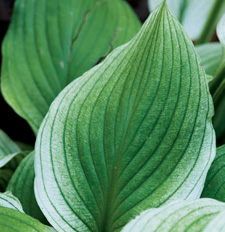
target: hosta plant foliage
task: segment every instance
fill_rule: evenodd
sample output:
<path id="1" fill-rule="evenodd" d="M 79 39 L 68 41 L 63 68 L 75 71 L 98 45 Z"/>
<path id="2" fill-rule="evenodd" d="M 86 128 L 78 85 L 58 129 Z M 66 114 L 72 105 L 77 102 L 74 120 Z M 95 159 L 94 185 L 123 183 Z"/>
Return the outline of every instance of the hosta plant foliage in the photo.
<path id="1" fill-rule="evenodd" d="M 225 131 L 221 122 L 224 100 L 225 48 L 225 16 L 220 22 L 217 31 L 220 42 L 194 46 L 191 40 L 206 41 L 223 11 L 224 1 L 204 1 L 204 10 L 202 7 L 203 1 L 178 1 L 174 11 L 171 0 L 165 1 L 153 1 L 149 3 L 157 5 L 162 2 L 150 15 L 142 28 L 134 13 L 123 0 L 68 0 L 64 1 L 30 0 L 16 0 L 12 22 L 3 45 L 2 88 L 5 98 L 21 116 L 25 118 L 38 135 L 34 152 L 32 148 L 13 142 L 4 132 L 0 132 L 0 231 L 11 232 L 15 231 L 102 232 L 214 232 L 225 231 L 225 204 L 216 200 L 224 201 L 224 145 L 216 150 L 215 134 L 212 123 L 212 116 L 219 141 L 221 141 L 218 130 Z M 195 13 L 200 6 L 203 11 L 199 14 Z M 211 92 L 213 97 L 216 111 L 215 117 Z M 217 199 L 200 199 L 200 197 L 209 197 Z M 192 26 L 196 19 L 195 32 Z M 215 18 L 211 19 L 219 8 Z M 184 24 L 183 28 L 178 19 Z M 204 17 L 197 19 L 202 14 Z"/>
<path id="2" fill-rule="evenodd" d="M 135 38 L 125 45 L 115 50 L 99 65 L 90 70 L 63 90 L 52 105 L 40 129 L 36 145 L 35 162 L 35 189 L 38 202 L 49 222 L 59 231 L 103 231 L 112 232 L 119 231 L 134 217 L 142 211 L 152 207 L 157 207 L 174 199 L 196 199 L 200 196 L 204 183 L 206 175 L 215 154 L 215 137 L 211 122 L 213 108 L 205 72 L 201 66 L 193 45 L 174 16 L 170 12 L 164 2 L 149 18 Z"/>
<path id="3" fill-rule="evenodd" d="M 23 158 L 28 154 L 28 151 L 22 151 L 21 147 L 18 145 L 13 141 L 1 130 L 0 131 L 0 191 L 4 191 L 6 188 L 8 183 L 14 172 Z M 24 150 L 28 149 L 30 148 L 24 148 L 26 149 Z"/>
<path id="4" fill-rule="evenodd" d="M 196 40 L 200 43 L 209 41 L 213 33 L 217 23 L 219 21 L 220 17 L 225 11 L 225 1 L 221 0 L 167 0 L 167 3 L 170 9 L 176 17 L 177 17 L 192 40 Z M 150 10 L 152 10 L 164 0 L 148 0 Z"/>
<path id="5" fill-rule="evenodd" d="M 35 176 L 34 171 L 34 152 L 31 152 L 28 156 L 24 158 L 14 173 L 9 182 L 7 188 L 7 190 L 12 192 L 14 196 L 16 196 L 20 201 L 23 206 L 24 212 L 46 224 L 48 224 L 40 209 L 37 204 L 34 194 L 34 180 Z"/>
<path id="6" fill-rule="evenodd" d="M 174 202 L 163 207 L 156 209 L 151 209 L 144 212 L 138 217 L 134 220 L 129 223 L 122 231 L 123 232 L 182 232 L 219 232 L 224 231 L 225 227 L 225 204 L 214 200 L 208 199 L 202 199 L 197 201 L 180 201 Z"/>
<path id="7" fill-rule="evenodd" d="M 62 1 L 54 0 L 49 1 L 45 0 L 17 0 L 15 6 L 14 12 L 11 24 L 3 45 L 2 90 L 4 97 L 17 113 L 27 120 L 36 133 L 51 103 L 58 94 L 66 85 L 96 64 L 114 48 L 128 41 L 136 34 L 140 27 L 140 23 L 126 2 L 122 0 L 87 0 L 83 1 L 77 0 L 66 0 Z"/>
<path id="8" fill-rule="evenodd" d="M 206 44 L 197 46 L 196 50 L 200 56 L 201 60 L 201 63 L 204 67 L 207 74 L 212 76 L 213 80 L 209 83 L 210 89 L 211 95 L 212 93 L 215 109 L 215 114 L 213 120 L 213 124 L 216 132 L 218 145 L 224 144 L 225 140 L 225 125 L 224 121 L 225 115 L 225 15 L 223 17 L 218 25 L 217 30 L 217 34 L 219 38 L 220 42 Z"/>
<path id="9" fill-rule="evenodd" d="M 223 146 L 218 148 L 217 151 L 216 157 L 211 167 L 206 180 L 204 190 L 202 194 L 202 197 L 208 197 L 212 198 L 225 202 L 225 178 L 224 180 L 225 174 L 225 145 Z"/>

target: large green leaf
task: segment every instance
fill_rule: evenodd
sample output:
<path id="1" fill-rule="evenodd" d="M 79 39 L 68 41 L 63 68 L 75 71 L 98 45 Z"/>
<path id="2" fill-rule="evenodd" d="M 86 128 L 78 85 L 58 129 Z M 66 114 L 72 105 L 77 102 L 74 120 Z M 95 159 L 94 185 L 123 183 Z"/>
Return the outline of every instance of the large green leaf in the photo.
<path id="1" fill-rule="evenodd" d="M 224 146 L 217 148 L 217 152 L 216 157 L 210 169 L 206 180 L 204 189 L 202 195 L 202 197 L 207 197 L 212 198 L 225 202 L 225 144 Z"/>
<path id="2" fill-rule="evenodd" d="M 34 171 L 34 152 L 31 152 L 20 164 L 13 175 L 8 185 L 7 190 L 11 191 L 20 201 L 22 205 L 25 212 L 26 213 L 42 222 L 43 223 L 47 223 L 47 222 L 38 205 L 37 204 L 34 193 L 34 180 L 35 176 Z"/>
<path id="3" fill-rule="evenodd" d="M 3 207 L 11 208 L 19 211 L 23 213 L 24 213 L 22 206 L 18 199 L 14 196 L 13 196 L 11 192 L 6 192 L 4 193 L 0 193 L 0 206 Z"/>
<path id="4" fill-rule="evenodd" d="M 211 199 L 203 199 L 195 201 L 178 201 L 157 209 L 150 209 L 144 212 L 138 217 L 134 220 L 129 223 L 122 231 L 123 232 L 182 232 L 221 232 L 225 230 L 225 223 L 224 219 L 225 215 L 225 204 Z"/>
<path id="5" fill-rule="evenodd" d="M 36 144 L 36 154 L 35 168 L 36 172 L 35 189 L 37 201 L 48 220 L 58 231 L 98 231 L 111 232 L 120 231 L 125 224 L 140 212 L 150 207 L 156 207 L 170 200 L 179 198 L 188 199 L 197 199 L 200 195 L 207 172 L 215 154 L 215 138 L 211 120 L 213 108 L 205 73 L 196 54 L 194 46 L 183 30 L 178 21 L 173 17 L 165 4 L 152 13 L 136 37 L 127 44 L 115 50 L 100 64 L 69 85 L 54 102 L 41 127 Z"/>
<path id="6" fill-rule="evenodd" d="M 189 36 L 193 41 L 198 39 L 200 43 L 210 40 L 212 35 L 221 16 L 225 11 L 225 1 L 221 0 L 167 0 L 169 7 L 173 13 L 180 21 L 187 32 Z M 151 10 L 153 9 L 163 1 L 161 0 L 148 0 L 150 9 Z"/>
<path id="7" fill-rule="evenodd" d="M 5 232 L 16 232 L 14 231 L 21 232 L 49 232 L 53 231 L 49 227 L 45 226 L 38 221 L 29 216 L 25 214 L 10 208 L 0 207 L 0 231 Z"/>
<path id="8" fill-rule="evenodd" d="M 4 42 L 3 47 L 2 86 L 2 90 L 4 97 L 17 113 L 27 120 L 36 133 L 51 103 L 62 89 L 73 80 L 78 77 L 97 63 L 115 47 L 128 41 L 137 33 L 140 28 L 140 23 L 128 4 L 122 0 L 66 0 L 62 1 L 56 0 L 17 0 L 15 6 L 12 22 Z"/>

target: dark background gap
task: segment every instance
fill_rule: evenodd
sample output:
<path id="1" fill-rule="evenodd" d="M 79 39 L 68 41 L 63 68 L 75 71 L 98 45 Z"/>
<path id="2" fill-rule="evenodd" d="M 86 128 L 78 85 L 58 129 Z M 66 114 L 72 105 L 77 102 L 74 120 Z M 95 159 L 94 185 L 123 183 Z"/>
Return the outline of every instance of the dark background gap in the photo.
<path id="1" fill-rule="evenodd" d="M 0 93 L 0 109 L 1 114 L 0 119 L 0 128 L 4 131 L 14 140 L 23 142 L 31 144 L 34 144 L 35 140 L 35 137 L 31 129 L 24 119 L 18 116 L 12 109 L 4 100 Z M 5 35 L 9 25 L 12 13 L 13 5 L 15 0 L 0 0 L 0 46 L 1 48 L 2 41 Z M 147 17 L 149 13 L 147 5 L 147 0 L 127 0 L 133 8 L 143 23 Z M 0 56 L 0 67 L 1 65 L 2 56 Z"/>

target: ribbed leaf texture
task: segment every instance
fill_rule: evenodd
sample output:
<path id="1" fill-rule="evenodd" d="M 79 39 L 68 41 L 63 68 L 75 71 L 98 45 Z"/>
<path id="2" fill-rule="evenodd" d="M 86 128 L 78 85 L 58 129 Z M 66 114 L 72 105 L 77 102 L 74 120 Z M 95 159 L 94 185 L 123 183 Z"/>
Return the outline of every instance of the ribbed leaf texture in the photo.
<path id="1" fill-rule="evenodd" d="M 223 232 L 225 227 L 224 216 L 225 218 L 225 204 L 211 199 L 202 199 L 195 201 L 178 201 L 157 209 L 150 209 L 144 212 L 138 217 L 134 220 L 129 223 L 122 231 L 123 232 L 182 232 Z"/>
<path id="2" fill-rule="evenodd" d="M 222 0 L 167 0 L 168 5 L 173 14 L 177 17 L 192 40 L 197 40 L 201 43 L 208 41 L 210 41 L 211 37 L 215 30 L 217 24 L 222 14 L 225 13 L 225 2 Z M 152 10 L 164 0 L 148 0 L 150 10 Z"/>
<path id="3" fill-rule="evenodd" d="M 2 87 L 2 93 L 6 100 L 18 114 L 27 120 L 36 133 L 52 102 L 58 94 L 66 85 L 96 64 L 114 48 L 128 41 L 137 33 L 140 28 L 140 23 L 136 16 L 126 2 L 122 0 L 66 0 L 62 1 L 58 0 L 17 0 L 15 6 L 12 21 L 8 32 L 5 38 L 3 46 Z"/>
<path id="4" fill-rule="evenodd" d="M 14 209 L 20 212 L 24 213 L 22 206 L 18 199 L 13 195 L 12 194 L 11 192 L 6 192 L 4 193 L 0 193 L 0 206 L 3 207 Z"/>
<path id="5" fill-rule="evenodd" d="M 49 221 L 58 231 L 73 231 L 116 232 L 121 231 L 122 227 L 143 210 L 153 207 L 157 207 L 173 199 L 195 199 L 200 196 L 207 172 L 215 155 L 215 138 L 211 120 L 213 113 L 213 108 L 205 73 L 196 54 L 194 46 L 183 30 L 180 24 L 171 14 L 164 2 L 149 18 L 135 38 L 125 45 L 115 50 L 99 65 L 89 71 L 73 82 L 57 97 L 45 119 L 39 132 L 35 150 L 35 170 L 36 174 L 35 185 L 35 191 L 38 203 Z"/>
<path id="6" fill-rule="evenodd" d="M 46 232 L 50 232 L 52 231 L 49 227 L 45 226 L 38 221 L 29 216 L 14 209 L 7 208 L 3 207 L 0 206 L 0 231 L 7 232 L 16 232 L 14 231 L 21 232 Z"/>

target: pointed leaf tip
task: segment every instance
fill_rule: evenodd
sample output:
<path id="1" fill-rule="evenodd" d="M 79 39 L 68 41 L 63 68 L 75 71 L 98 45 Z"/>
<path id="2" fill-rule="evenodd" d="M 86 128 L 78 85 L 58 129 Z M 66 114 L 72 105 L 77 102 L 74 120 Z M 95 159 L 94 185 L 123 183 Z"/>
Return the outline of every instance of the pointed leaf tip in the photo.
<path id="1" fill-rule="evenodd" d="M 215 137 L 211 121 L 212 113 L 212 104 L 204 72 L 200 65 L 192 42 L 187 36 L 179 23 L 167 10 L 162 12 L 158 7 L 151 15 L 135 38 L 130 42 L 114 51 L 98 66 L 90 70 L 63 90 L 54 102 L 39 131 L 35 152 L 35 193 L 39 204 L 50 223 L 57 229 L 61 231 L 94 231 L 119 232 L 124 225 L 139 213 L 148 208 L 157 207 L 173 199 L 195 199 L 200 197 L 206 175 L 215 154 Z"/>

